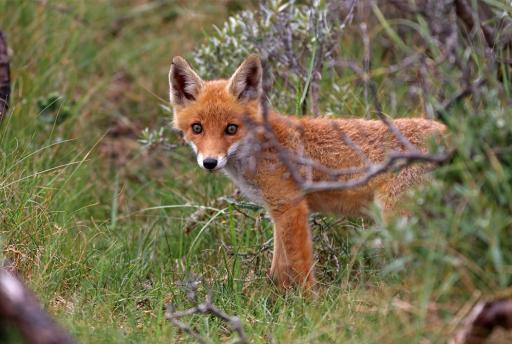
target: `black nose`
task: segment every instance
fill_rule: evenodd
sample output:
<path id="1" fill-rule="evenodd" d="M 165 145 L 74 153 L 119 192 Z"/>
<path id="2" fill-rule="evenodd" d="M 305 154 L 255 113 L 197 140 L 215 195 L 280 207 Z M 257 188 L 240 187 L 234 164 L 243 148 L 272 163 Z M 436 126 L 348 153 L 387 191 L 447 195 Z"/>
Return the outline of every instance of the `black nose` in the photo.
<path id="1" fill-rule="evenodd" d="M 214 169 L 217 165 L 217 160 L 215 159 L 207 158 L 203 160 L 203 165 L 206 169 L 210 170 Z"/>

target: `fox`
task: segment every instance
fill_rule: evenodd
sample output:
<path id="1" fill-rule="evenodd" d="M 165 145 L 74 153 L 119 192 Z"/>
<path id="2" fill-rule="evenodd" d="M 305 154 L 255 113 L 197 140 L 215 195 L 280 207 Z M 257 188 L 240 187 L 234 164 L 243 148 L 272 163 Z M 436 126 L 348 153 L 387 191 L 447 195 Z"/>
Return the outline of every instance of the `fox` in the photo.
<path id="1" fill-rule="evenodd" d="M 169 73 L 170 100 L 173 110 L 173 126 L 194 150 L 199 167 L 211 172 L 222 171 L 228 176 L 247 198 L 263 206 L 269 214 L 273 223 L 273 253 L 269 275 L 278 286 L 286 289 L 296 285 L 310 290 L 315 284 L 312 236 L 309 225 L 309 214 L 314 213 L 329 213 L 344 216 L 366 216 L 372 203 L 378 204 L 385 219 L 395 213 L 400 196 L 408 189 L 424 181 L 429 169 L 419 164 L 411 165 L 397 172 L 383 173 L 356 187 L 338 190 L 318 190 L 307 193 L 294 175 L 298 174 L 315 182 L 332 181 L 332 176 L 325 171 L 298 164 L 295 172 L 290 171 L 288 163 L 281 158 L 284 151 L 333 170 L 362 167 L 369 161 L 376 163 L 384 161 L 390 149 L 403 150 L 403 145 L 382 121 L 357 118 L 312 117 L 284 115 L 264 107 L 263 70 L 260 55 L 252 54 L 245 59 L 229 79 L 203 80 L 181 56 L 173 57 Z M 445 126 L 437 121 L 420 118 L 402 118 L 392 121 L 397 129 L 414 145 L 425 151 L 429 137 L 445 133 Z M 342 175 L 335 177 L 339 181 L 347 181 L 356 175 Z M 271 128 L 272 137 L 262 128 L 266 125 Z M 341 139 L 341 132 L 348 140 Z"/>

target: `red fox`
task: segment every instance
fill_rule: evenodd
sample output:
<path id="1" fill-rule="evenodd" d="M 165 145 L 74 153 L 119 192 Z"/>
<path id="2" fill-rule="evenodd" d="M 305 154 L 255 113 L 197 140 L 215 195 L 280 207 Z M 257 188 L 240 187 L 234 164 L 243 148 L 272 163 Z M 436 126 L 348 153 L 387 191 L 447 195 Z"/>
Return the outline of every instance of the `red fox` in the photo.
<path id="1" fill-rule="evenodd" d="M 309 212 L 325 212 L 346 215 L 362 215 L 373 200 L 381 205 L 384 215 L 389 214 L 394 208 L 400 194 L 423 179 L 427 169 L 420 165 L 412 165 L 396 173 L 385 173 L 374 178 L 364 185 L 352 189 L 321 191 L 306 193 L 292 176 L 289 169 L 257 125 L 266 122 L 272 129 L 275 141 L 287 151 L 314 161 L 331 169 L 341 169 L 365 165 L 362 153 L 372 162 L 383 162 L 389 149 L 401 149 L 401 145 L 382 121 L 357 119 L 337 119 L 287 116 L 271 111 L 265 117 L 262 110 L 262 65 L 258 55 L 250 55 L 228 80 L 203 81 L 183 58 L 174 56 L 169 73 L 170 98 L 174 111 L 173 126 L 183 133 L 184 140 L 194 149 L 200 167 L 210 171 L 223 170 L 248 198 L 263 205 L 271 216 L 274 226 L 274 247 L 270 274 L 279 286 L 286 288 L 297 284 L 310 288 L 314 283 L 312 241 L 308 222 Z M 413 118 L 395 120 L 394 124 L 411 143 L 424 149 L 427 138 L 437 132 L 441 133 L 445 130 L 443 125 L 431 120 Z M 329 180 L 324 172 L 302 166 L 296 172 L 315 181 Z M 342 133 L 351 140 L 350 144 L 340 138 Z M 343 180 L 355 177 L 343 175 L 336 180 Z M 354 149 L 354 145 L 361 147 L 359 152 Z"/>

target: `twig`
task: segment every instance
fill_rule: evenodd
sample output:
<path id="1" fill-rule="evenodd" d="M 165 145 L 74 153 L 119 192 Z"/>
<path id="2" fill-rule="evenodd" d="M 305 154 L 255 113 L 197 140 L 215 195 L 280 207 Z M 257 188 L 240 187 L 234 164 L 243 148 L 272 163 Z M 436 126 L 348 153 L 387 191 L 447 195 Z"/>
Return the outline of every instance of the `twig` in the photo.
<path id="1" fill-rule="evenodd" d="M 197 297 L 197 288 L 200 282 L 196 277 L 193 276 L 183 284 L 187 292 L 187 298 L 194 303 L 194 306 L 188 309 L 181 311 L 177 311 L 174 306 L 170 304 L 166 306 L 165 317 L 174 325 L 194 338 L 202 344 L 208 343 L 208 341 L 188 325 L 179 319 L 196 314 L 208 314 L 216 317 L 226 323 L 227 323 L 231 330 L 237 333 L 238 337 L 234 343 L 240 343 L 238 344 L 249 343 L 239 317 L 229 315 L 217 307 L 213 304 L 211 292 L 208 293 L 204 302 L 199 303 Z"/>
<path id="2" fill-rule="evenodd" d="M 440 154 L 435 155 L 423 153 L 410 143 L 403 135 L 396 126 L 383 115 L 377 102 L 376 107 L 381 116 L 378 117 L 385 123 L 388 128 L 406 148 L 405 152 L 392 151 L 388 156 L 387 160 L 379 164 L 370 162 L 367 158 L 363 158 L 367 165 L 361 167 L 357 167 L 346 169 L 337 169 L 333 170 L 314 161 L 308 158 L 297 154 L 282 146 L 268 121 L 268 106 L 262 103 L 263 119 L 261 126 L 264 131 L 264 136 L 269 146 L 274 149 L 280 161 L 285 167 L 291 178 L 300 186 L 302 191 L 306 193 L 327 190 L 341 190 L 358 187 L 367 183 L 373 178 L 379 175 L 392 170 L 397 170 L 406 167 L 415 162 L 431 162 L 439 164 L 445 162 L 451 158 L 452 153 Z M 364 173 L 361 177 L 356 178 L 345 181 L 319 181 L 305 180 L 299 171 L 297 162 L 304 166 L 308 166 L 320 170 L 332 179 L 336 179 L 340 175 Z M 359 154 L 365 156 L 360 147 L 358 147 L 347 137 L 342 137 L 346 143 Z M 370 89 L 375 102 L 375 88 L 370 83 Z"/>
<path id="3" fill-rule="evenodd" d="M 373 99 L 374 105 L 376 112 L 377 117 L 387 126 L 390 131 L 399 141 L 407 150 L 414 151 L 418 151 L 418 149 L 413 145 L 409 141 L 388 118 L 382 111 L 382 107 L 378 99 L 376 87 L 374 82 L 370 79 L 370 74 L 365 72 L 356 62 L 347 60 L 339 60 L 334 64 L 341 67 L 348 67 L 360 77 L 368 88 Z"/>
<path id="4" fill-rule="evenodd" d="M 228 250 L 228 254 L 234 256 L 245 258 L 250 258 L 251 263 L 255 258 L 256 258 L 262 253 L 266 251 L 267 251 L 273 247 L 273 238 L 269 239 L 259 246 L 257 250 L 246 252 L 233 252 L 233 250 L 228 246 L 224 244 L 224 248 Z"/>
<path id="5" fill-rule="evenodd" d="M 207 344 L 208 342 L 194 330 L 189 326 L 183 322 L 177 319 L 180 318 L 176 315 L 174 306 L 170 304 L 166 306 L 165 318 L 182 331 L 195 338 L 199 343 L 203 344 Z M 180 312 L 179 316 L 191 315 L 196 313 L 196 309 L 189 309 L 193 312 L 189 314 L 183 314 L 183 312 Z"/>
<path id="6" fill-rule="evenodd" d="M 302 188 L 304 192 L 312 192 L 330 190 L 343 190 L 358 187 L 366 184 L 373 178 L 379 175 L 393 170 L 394 171 L 402 169 L 410 165 L 415 162 L 432 162 L 440 164 L 445 162 L 451 158 L 452 153 L 435 155 L 424 154 L 420 152 L 406 152 L 400 153 L 396 152 L 392 152 L 386 161 L 380 164 L 371 165 L 365 175 L 348 181 L 332 182 L 327 181 L 313 182 L 306 182 L 302 183 Z"/>
<path id="7" fill-rule="evenodd" d="M 338 132 L 341 138 L 360 158 L 363 162 L 364 162 L 365 166 L 369 166 L 372 163 L 369 158 L 359 146 L 354 143 L 352 139 L 341 130 L 337 124 L 337 123 L 333 122 L 332 125 L 333 129 Z M 365 171 L 369 170 L 366 168 L 364 168 L 364 172 Z"/>
<path id="8" fill-rule="evenodd" d="M 473 94 L 475 90 L 482 86 L 486 83 L 486 79 L 480 78 L 468 85 L 463 89 L 461 90 L 451 98 L 442 103 L 441 107 L 436 112 L 438 116 L 442 116 L 444 112 L 445 112 L 450 108 L 461 100 Z"/>
<path id="9" fill-rule="evenodd" d="M 274 151 L 290 176 L 300 187 L 304 193 L 329 190 L 343 190 L 358 187 L 366 184 L 373 178 L 386 172 L 399 170 L 416 162 L 427 162 L 441 164 L 451 158 L 452 152 L 441 154 L 428 154 L 422 152 L 406 138 L 388 117 L 383 114 L 381 105 L 378 99 L 375 85 L 366 71 L 353 61 L 345 60 L 338 60 L 337 66 L 345 66 L 353 70 L 368 86 L 378 118 L 385 124 L 388 129 L 404 147 L 404 151 L 391 151 L 386 160 L 380 163 L 372 163 L 361 149 L 347 136 L 342 132 L 340 136 L 348 146 L 357 153 L 365 164 L 360 166 L 342 169 L 331 169 L 309 158 L 288 149 L 280 143 L 269 122 L 268 105 L 266 96 L 262 97 L 262 104 L 263 124 L 252 123 L 247 118 L 253 132 L 259 132 L 258 127 L 262 127 L 264 140 L 268 148 Z M 310 178 L 305 180 L 300 171 L 299 166 L 304 166 L 323 172 L 330 180 L 314 181 Z M 363 175 L 344 181 L 336 181 L 337 177 L 344 175 L 359 175 Z"/>

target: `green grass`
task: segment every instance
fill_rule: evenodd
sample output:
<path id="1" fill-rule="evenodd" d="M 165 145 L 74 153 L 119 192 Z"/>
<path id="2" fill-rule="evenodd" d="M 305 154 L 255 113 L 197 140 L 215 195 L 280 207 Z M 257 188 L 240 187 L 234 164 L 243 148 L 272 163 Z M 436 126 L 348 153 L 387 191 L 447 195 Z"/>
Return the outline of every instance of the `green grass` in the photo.
<path id="1" fill-rule="evenodd" d="M 0 128 L 0 235 L 4 257 L 10 259 L 47 308 L 81 343 L 125 343 L 190 342 L 190 338 L 179 332 L 164 319 L 164 305 L 171 302 L 182 310 L 190 305 L 180 285 L 191 273 L 201 276 L 200 296 L 211 290 L 217 307 L 240 317 L 251 342 L 419 343 L 444 341 L 457 323 L 458 312 L 472 300 L 468 290 L 449 300 L 438 298 L 436 281 L 443 280 L 449 290 L 453 285 L 448 277 L 436 278 L 435 259 L 408 274 L 394 273 L 415 259 L 414 253 L 399 255 L 371 247 L 377 229 L 360 219 L 346 220 L 318 217 L 313 224 L 317 257 L 318 297 L 306 298 L 298 290 L 284 293 L 273 287 L 266 277 L 270 264 L 270 250 L 259 250 L 272 236 L 271 223 L 261 209 L 245 208 L 217 200 L 222 196 L 231 195 L 234 189 L 224 177 L 199 171 L 189 148 L 181 146 L 172 151 L 143 151 L 136 144 L 136 136 L 110 135 L 108 129 L 117 128 L 128 119 L 137 134 L 143 127 L 167 125 L 170 115 L 160 105 L 167 105 L 167 76 L 171 55 L 188 54 L 212 29 L 212 24 L 221 24 L 228 16 L 222 1 L 177 1 L 144 11 L 140 1 L 60 1 L 44 6 L 35 1 L 0 1 L 0 20 L 12 52 L 12 110 Z M 217 343 L 230 337 L 226 325 L 208 316 L 194 316 L 189 321 L 206 337 Z M 343 107 L 347 114 L 365 113 L 360 91 L 351 76 L 344 76 Z M 49 100 L 54 92 L 60 97 L 50 112 L 38 106 L 38 99 Z M 402 115 L 416 108 L 395 108 L 386 102 L 384 106 Z M 207 206 L 195 223 L 189 223 L 190 215 Z M 408 96 L 405 88 L 395 90 L 400 101 Z M 70 114 L 60 123 L 59 117 L 66 112 Z M 400 228 L 388 235 L 401 236 Z"/>

